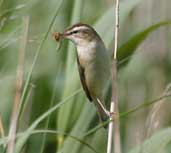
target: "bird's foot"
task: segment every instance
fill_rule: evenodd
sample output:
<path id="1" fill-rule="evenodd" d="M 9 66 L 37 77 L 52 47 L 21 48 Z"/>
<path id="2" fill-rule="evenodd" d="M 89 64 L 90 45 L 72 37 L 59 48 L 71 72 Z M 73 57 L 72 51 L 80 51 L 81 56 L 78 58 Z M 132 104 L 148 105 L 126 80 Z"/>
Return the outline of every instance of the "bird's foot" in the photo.
<path id="1" fill-rule="evenodd" d="M 116 112 L 110 112 L 109 115 L 110 113 L 109 117 L 113 120 L 117 120 L 119 118 L 119 114 Z"/>
<path id="2" fill-rule="evenodd" d="M 97 101 L 104 112 L 108 117 L 110 117 L 110 113 L 105 107 L 99 99 L 97 97 Z"/>

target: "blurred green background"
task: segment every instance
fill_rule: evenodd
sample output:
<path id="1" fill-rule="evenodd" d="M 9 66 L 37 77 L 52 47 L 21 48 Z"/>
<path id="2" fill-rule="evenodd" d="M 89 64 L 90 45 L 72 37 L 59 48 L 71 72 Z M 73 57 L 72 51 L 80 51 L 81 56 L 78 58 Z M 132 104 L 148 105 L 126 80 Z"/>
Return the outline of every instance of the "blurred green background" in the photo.
<path id="1" fill-rule="evenodd" d="M 52 39 L 52 33 L 56 31 L 62 32 L 66 28 L 74 23 L 81 22 L 92 25 L 100 35 L 104 41 L 112 60 L 115 15 L 114 12 L 114 1 L 110 0 L 4 0 L 0 0 L 0 113 L 4 127 L 5 135 L 8 136 L 11 114 L 15 93 L 16 74 L 20 50 L 23 42 L 21 38 L 24 30 L 23 18 L 29 17 L 28 34 L 24 60 L 24 81 L 28 81 L 28 75 L 31 74 L 31 78 L 27 87 L 28 89 L 24 96 L 22 111 L 19 120 L 18 132 L 23 132 L 25 133 L 17 138 L 15 152 L 32 153 L 91 153 L 95 152 L 102 153 L 106 153 L 107 135 L 107 131 L 102 128 L 83 138 L 85 133 L 99 124 L 98 117 L 94 107 L 87 99 L 81 87 L 77 70 L 75 48 L 70 42 L 64 41 L 59 52 L 57 50 L 59 44 Z M 146 102 L 151 102 L 151 101 L 169 93 L 166 88 L 171 81 L 171 26 L 171 0 L 120 0 L 120 18 L 118 64 L 118 87 L 120 110 L 121 115 L 126 112 Z M 121 135 L 122 151 L 133 153 L 143 152 L 150 153 L 169 153 L 171 149 L 171 129 L 167 127 L 171 126 L 171 105 L 170 98 L 159 99 L 155 104 L 148 107 L 143 106 L 134 113 L 130 113 L 121 118 Z M 66 103 L 59 106 L 53 113 L 46 115 L 49 117 L 31 127 L 30 132 L 39 129 L 48 129 L 59 132 L 57 134 L 50 134 L 44 135 L 45 131 L 43 133 L 30 135 L 27 129 L 45 112 L 57 104 L 61 104 L 61 101 L 67 99 Z M 3 145 L 5 142 L 1 135 L 0 144 L 0 152 L 3 152 Z M 72 97 L 68 97 L 77 91 L 79 92 Z M 110 94 L 106 97 L 110 100 Z M 54 19 L 54 17 L 57 10 L 57 15 Z M 48 34 L 48 27 L 50 30 Z"/>

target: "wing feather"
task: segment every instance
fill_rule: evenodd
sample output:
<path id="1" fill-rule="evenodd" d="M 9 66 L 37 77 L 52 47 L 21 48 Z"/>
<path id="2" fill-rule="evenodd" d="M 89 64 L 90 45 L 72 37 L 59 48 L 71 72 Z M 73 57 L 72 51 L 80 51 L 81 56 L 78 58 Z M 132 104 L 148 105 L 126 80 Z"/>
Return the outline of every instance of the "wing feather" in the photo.
<path id="1" fill-rule="evenodd" d="M 86 95 L 90 102 L 93 101 L 93 100 L 88 89 L 86 82 L 85 75 L 85 71 L 83 67 L 81 65 L 79 61 L 78 54 L 77 55 L 77 61 L 79 74 L 82 85 L 83 88 L 86 94 Z"/>

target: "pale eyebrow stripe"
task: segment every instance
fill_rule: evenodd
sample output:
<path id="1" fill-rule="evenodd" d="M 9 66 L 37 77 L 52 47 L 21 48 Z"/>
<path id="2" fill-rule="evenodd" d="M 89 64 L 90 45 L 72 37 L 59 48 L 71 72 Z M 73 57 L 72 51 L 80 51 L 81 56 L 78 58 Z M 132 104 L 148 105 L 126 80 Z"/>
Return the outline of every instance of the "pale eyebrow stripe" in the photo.
<path id="1" fill-rule="evenodd" d="M 71 30 L 69 31 L 74 31 L 87 30 L 88 28 L 84 26 L 78 26 L 80 27 L 75 27 Z"/>

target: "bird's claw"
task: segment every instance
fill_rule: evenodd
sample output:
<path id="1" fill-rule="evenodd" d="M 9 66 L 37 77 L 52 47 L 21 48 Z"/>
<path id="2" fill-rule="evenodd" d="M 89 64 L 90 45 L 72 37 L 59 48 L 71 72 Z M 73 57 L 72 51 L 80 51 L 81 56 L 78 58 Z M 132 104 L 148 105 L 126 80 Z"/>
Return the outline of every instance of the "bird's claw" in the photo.
<path id="1" fill-rule="evenodd" d="M 112 120 L 115 120 L 119 118 L 119 114 L 116 112 L 111 112 L 110 111 L 109 116 Z"/>

